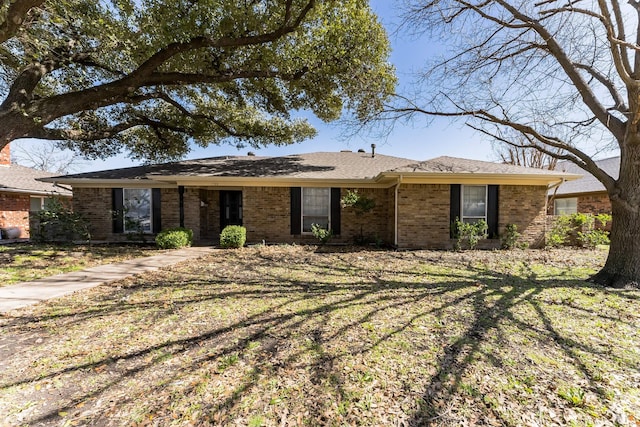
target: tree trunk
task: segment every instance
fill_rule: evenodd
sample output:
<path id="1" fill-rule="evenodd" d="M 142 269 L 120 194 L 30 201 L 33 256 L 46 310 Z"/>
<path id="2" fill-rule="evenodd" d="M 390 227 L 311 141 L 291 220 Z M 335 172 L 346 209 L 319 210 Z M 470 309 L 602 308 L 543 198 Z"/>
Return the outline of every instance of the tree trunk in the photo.
<path id="1" fill-rule="evenodd" d="M 622 146 L 621 153 L 620 176 L 613 191 L 608 191 L 612 204 L 612 225 L 610 238 L 611 242 L 608 257 L 603 269 L 591 278 L 594 282 L 607 286 L 620 288 L 633 287 L 639 287 L 640 281 L 640 146 L 639 141 L 630 139 Z"/>
<path id="2" fill-rule="evenodd" d="M 618 202 L 612 202 L 612 213 L 613 217 L 611 233 L 611 243 L 608 257 L 605 265 L 599 273 L 592 277 L 593 282 L 607 286 L 620 288 L 637 287 L 640 283 L 640 214 L 638 210 L 632 210 L 623 206 Z"/>

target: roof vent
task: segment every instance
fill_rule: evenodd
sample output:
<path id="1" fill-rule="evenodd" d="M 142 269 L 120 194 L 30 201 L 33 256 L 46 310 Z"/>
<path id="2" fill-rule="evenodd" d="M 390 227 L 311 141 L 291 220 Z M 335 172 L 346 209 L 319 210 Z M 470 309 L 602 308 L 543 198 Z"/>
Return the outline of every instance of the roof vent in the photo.
<path id="1" fill-rule="evenodd" d="M 376 144 L 371 144 L 372 153 L 371 157 L 374 158 L 375 156 L 375 152 Z"/>
<path id="2" fill-rule="evenodd" d="M 361 149 L 358 149 L 358 153 L 364 153 L 366 152 L 363 148 L 359 148 Z"/>

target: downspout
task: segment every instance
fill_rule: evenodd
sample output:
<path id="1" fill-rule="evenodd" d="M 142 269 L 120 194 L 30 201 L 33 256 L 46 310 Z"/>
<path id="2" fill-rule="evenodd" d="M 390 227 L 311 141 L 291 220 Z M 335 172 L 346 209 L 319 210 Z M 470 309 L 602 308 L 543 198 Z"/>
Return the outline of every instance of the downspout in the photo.
<path id="1" fill-rule="evenodd" d="M 549 198 L 548 197 L 548 202 L 552 202 L 555 199 L 559 186 L 566 182 L 566 178 L 562 178 L 556 183 L 548 186 L 547 189 L 547 195 L 550 190 L 554 189 L 553 195 Z M 548 205 L 547 207 L 547 212 L 548 210 Z"/>
<path id="2" fill-rule="evenodd" d="M 395 203 L 394 210 L 394 245 L 397 249 L 398 245 L 398 199 L 399 187 L 402 181 L 402 175 L 400 175 L 395 186 L 394 193 L 395 194 L 394 199 L 394 205 Z"/>

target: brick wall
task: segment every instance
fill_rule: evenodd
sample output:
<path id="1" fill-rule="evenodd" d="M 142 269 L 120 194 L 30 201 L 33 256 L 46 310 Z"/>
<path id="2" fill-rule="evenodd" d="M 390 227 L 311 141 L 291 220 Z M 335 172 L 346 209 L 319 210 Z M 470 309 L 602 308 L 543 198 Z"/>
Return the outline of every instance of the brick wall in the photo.
<path id="1" fill-rule="evenodd" d="M 518 232 L 522 234 L 522 241 L 527 243 L 532 247 L 539 247 L 544 245 L 544 237 L 546 229 L 547 186 L 507 186 L 499 186 L 499 233 L 503 233 L 507 224 L 516 224 L 518 228 Z"/>
<path id="2" fill-rule="evenodd" d="M 74 212 L 79 213 L 85 217 L 90 223 L 91 236 L 93 240 L 112 240 L 113 236 L 112 230 L 113 226 L 112 207 L 112 190 L 109 188 L 73 188 L 73 208 Z"/>
<path id="3" fill-rule="evenodd" d="M 161 228 L 164 229 L 179 227 L 180 223 L 179 218 L 179 194 L 177 188 L 165 189 L 164 187 L 161 191 Z"/>
<path id="4" fill-rule="evenodd" d="M 577 211 L 580 213 L 590 213 L 595 215 L 604 213 L 611 214 L 612 210 L 611 202 L 608 196 L 604 191 L 600 193 L 596 193 L 581 195 L 577 196 Z M 548 215 L 554 215 L 554 202 L 550 200 L 547 212 L 548 212 Z M 560 199 L 564 197 L 557 197 L 554 199 Z"/>
<path id="5" fill-rule="evenodd" d="M 450 186 L 438 184 L 432 185 L 405 184 L 400 186 L 398 193 L 398 246 L 404 248 L 450 249 L 452 245 L 449 235 L 449 214 Z M 268 243 L 316 243 L 312 235 L 294 236 L 290 235 L 290 189 L 286 187 L 245 187 L 243 191 L 243 223 L 247 230 L 247 243 L 258 243 L 264 241 Z M 526 241 L 533 246 L 539 245 L 544 237 L 546 214 L 546 186 L 500 186 L 499 227 L 502 232 L 507 224 L 515 223 Z M 365 235 L 377 236 L 390 243 L 394 241 L 394 188 L 384 189 L 359 189 L 360 193 L 376 200 L 376 207 L 370 212 L 358 217 L 353 209 L 346 208 L 341 211 L 341 235 L 334 238 L 333 242 L 350 243 L 359 234 L 361 225 Z M 219 191 L 185 188 L 184 197 L 185 227 L 193 229 L 195 240 L 217 241 L 219 234 Z M 115 240 L 126 239 L 126 235 L 112 235 L 111 188 L 75 188 L 74 193 L 74 209 L 84 215 L 91 221 L 93 240 Z M 179 198 L 177 189 L 162 189 L 161 195 L 162 229 L 179 226 Z M 343 188 L 342 195 L 347 192 Z"/>
<path id="6" fill-rule="evenodd" d="M 417 184 L 403 184 L 398 191 L 398 247 L 405 248 L 450 249 L 451 245 L 449 238 L 450 230 L 449 218 L 450 214 L 450 186 L 438 184 L 429 185 Z M 390 220 L 392 228 L 394 220 L 391 216 Z"/>
<path id="7" fill-rule="evenodd" d="M 606 193 L 595 193 L 578 197 L 578 212 L 583 213 L 590 213 L 595 215 L 604 213 L 611 214 L 612 210 L 612 206 L 609 197 Z"/>
<path id="8" fill-rule="evenodd" d="M 247 230 L 247 242 L 252 243 L 258 243 L 264 240 L 266 243 L 289 243 L 293 241 L 290 229 L 291 224 L 290 217 L 290 188 L 286 187 L 245 187 L 243 190 L 243 224 Z"/>
<path id="9" fill-rule="evenodd" d="M 17 227 L 21 230 L 20 238 L 25 238 L 29 237 L 29 222 L 30 196 L 24 194 L 5 192 L 0 192 L 0 228 Z"/>
<path id="10" fill-rule="evenodd" d="M 199 241 L 201 237 L 200 236 L 200 190 L 197 188 L 185 188 L 184 193 L 184 226 L 193 230 L 193 237 L 194 241 Z M 168 228 L 163 225 L 163 228 Z"/>
<path id="11" fill-rule="evenodd" d="M 10 156 L 10 144 L 8 144 L 0 150 L 0 165 L 8 165 L 11 163 Z"/>
<path id="12" fill-rule="evenodd" d="M 349 207 L 341 209 L 341 241 L 352 242 L 362 233 L 364 237 L 374 239 L 380 239 L 387 243 L 393 243 L 390 230 L 393 226 L 393 204 L 389 198 L 389 193 L 388 189 L 375 189 L 361 188 L 357 190 L 360 195 L 373 199 L 375 202 L 375 206 L 371 211 L 358 215 L 355 209 Z M 341 198 L 347 193 L 347 189 L 341 189 Z M 391 202 L 391 211 L 388 207 Z"/>

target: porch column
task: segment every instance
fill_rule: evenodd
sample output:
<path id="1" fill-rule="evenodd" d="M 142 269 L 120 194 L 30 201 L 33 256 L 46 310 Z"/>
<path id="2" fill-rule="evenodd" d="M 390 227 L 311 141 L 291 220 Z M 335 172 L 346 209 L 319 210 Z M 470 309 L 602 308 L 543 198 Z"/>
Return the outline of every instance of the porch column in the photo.
<path id="1" fill-rule="evenodd" d="M 184 228 L 184 186 L 178 186 L 179 202 L 179 226 Z"/>

